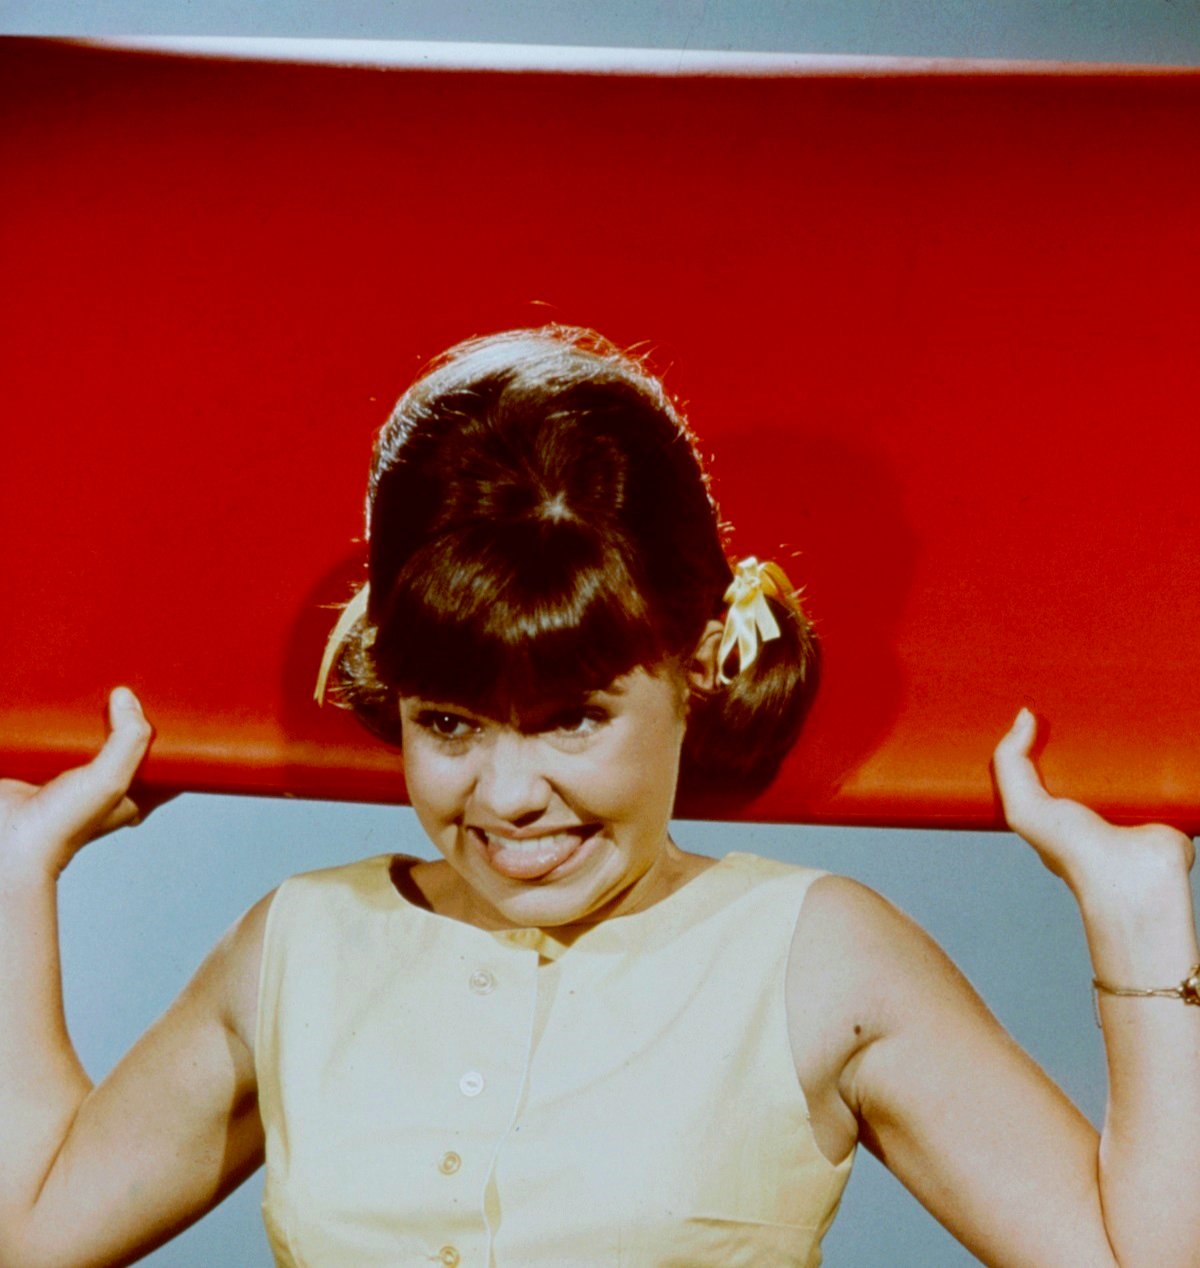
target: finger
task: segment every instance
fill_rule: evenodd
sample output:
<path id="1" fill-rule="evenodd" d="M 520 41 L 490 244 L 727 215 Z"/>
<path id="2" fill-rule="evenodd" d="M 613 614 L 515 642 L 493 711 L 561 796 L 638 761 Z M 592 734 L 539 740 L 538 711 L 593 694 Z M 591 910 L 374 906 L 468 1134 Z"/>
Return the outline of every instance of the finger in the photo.
<path id="1" fill-rule="evenodd" d="M 1022 825 L 1043 818 L 1056 801 L 1046 790 L 1030 755 L 1037 731 L 1035 716 L 1026 708 L 1021 708 L 1012 726 L 996 747 L 992 764 L 1001 801 L 1007 821 L 1018 832 Z"/>
<path id="2" fill-rule="evenodd" d="M 1037 723 L 1031 711 L 1023 707 L 1018 713 L 1008 732 L 998 742 L 993 755 L 993 765 L 1003 796 L 1006 790 L 1016 792 L 1026 785 L 1034 785 L 1044 792 L 1040 777 L 1030 757 L 1031 750 L 1037 733 Z"/>
<path id="3" fill-rule="evenodd" d="M 98 837 L 128 826 L 139 826 L 154 812 L 177 798 L 180 794 L 175 790 L 150 790 L 134 787 L 100 823 L 93 836 Z"/>
<path id="4" fill-rule="evenodd" d="M 59 775 L 36 793 L 33 799 L 41 816 L 41 829 L 56 838 L 79 845 L 97 833 L 109 816 L 117 811 L 150 741 L 152 731 L 135 696 L 126 688 L 117 688 L 111 695 L 109 705 L 110 733 L 102 749 L 90 763 Z"/>
<path id="5" fill-rule="evenodd" d="M 95 832 L 96 837 L 105 835 L 126 826 L 134 826 L 141 822 L 143 817 L 140 806 L 126 795 L 108 814 L 98 826 Z"/>
<path id="6" fill-rule="evenodd" d="M 106 793 L 114 803 L 126 792 L 148 748 L 153 732 L 134 693 L 126 687 L 116 687 L 110 695 L 108 710 L 110 732 L 103 748 L 86 770 L 97 793 Z"/>
<path id="7" fill-rule="evenodd" d="M 180 794 L 178 789 L 166 789 L 146 786 L 135 779 L 128 794 L 137 806 L 139 822 L 143 822 L 153 813 L 176 799 Z"/>

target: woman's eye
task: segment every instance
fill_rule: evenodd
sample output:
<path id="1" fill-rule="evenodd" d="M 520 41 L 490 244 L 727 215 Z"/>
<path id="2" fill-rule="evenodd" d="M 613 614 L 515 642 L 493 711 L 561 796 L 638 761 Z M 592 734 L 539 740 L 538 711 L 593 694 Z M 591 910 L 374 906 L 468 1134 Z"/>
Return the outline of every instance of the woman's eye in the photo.
<path id="1" fill-rule="evenodd" d="M 608 720 L 608 716 L 604 710 L 592 707 L 567 710 L 556 716 L 552 724 L 552 729 L 566 736 L 574 738 L 588 736 L 594 733 Z"/>
<path id="2" fill-rule="evenodd" d="M 473 723 L 460 715 L 443 711 L 423 710 L 416 717 L 417 724 L 437 737 L 443 739 L 465 739 L 476 729 Z"/>

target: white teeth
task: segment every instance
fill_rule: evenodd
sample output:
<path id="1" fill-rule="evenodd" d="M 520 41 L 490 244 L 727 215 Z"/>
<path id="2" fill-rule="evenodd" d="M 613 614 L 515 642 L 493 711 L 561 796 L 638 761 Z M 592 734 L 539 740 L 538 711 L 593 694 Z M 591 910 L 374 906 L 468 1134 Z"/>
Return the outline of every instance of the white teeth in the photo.
<path id="1" fill-rule="evenodd" d="M 553 849 L 578 841 L 578 833 L 562 833 L 515 840 L 484 832 L 488 844 L 496 848 L 532 854 L 536 852 Z"/>

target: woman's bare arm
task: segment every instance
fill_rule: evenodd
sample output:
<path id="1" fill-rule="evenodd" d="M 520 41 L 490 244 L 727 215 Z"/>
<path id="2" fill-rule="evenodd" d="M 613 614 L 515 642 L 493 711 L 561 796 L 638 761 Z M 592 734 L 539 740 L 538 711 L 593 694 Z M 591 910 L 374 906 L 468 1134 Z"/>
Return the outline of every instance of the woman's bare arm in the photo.
<path id="1" fill-rule="evenodd" d="M 118 691 L 110 704 L 111 736 L 96 760 L 38 790 L 6 780 L 0 794 L 0 1067 L 0 1262 L 30 1267 L 127 1263 L 202 1214 L 260 1161 L 262 1148 L 251 1046 L 262 932 L 269 898 L 250 911 L 209 956 L 183 994 L 100 1086 L 93 1089 L 71 1045 L 63 1014 L 57 933 L 56 882 L 60 872 L 88 839 L 132 820 L 137 813 L 125 792 L 149 741 L 149 729 L 133 696 Z"/>
<path id="2" fill-rule="evenodd" d="M 998 1024 L 945 955 L 920 929 L 869 890 L 838 877 L 818 881 L 804 908 L 793 949 L 792 1002 L 801 1076 L 816 1101 L 833 1085 L 844 1116 L 856 1118 L 865 1141 L 938 1219 L 986 1264 L 1046 1267 L 1200 1265 L 1200 1009 L 1169 999 L 1101 999 L 1111 1092 L 1102 1138 Z M 997 775 L 1010 821 L 1068 883 L 1079 900 L 1098 978 L 1129 985 L 1174 985 L 1199 960 L 1188 880 L 1192 844 L 1168 828 L 1116 829 L 1077 804 L 1048 797 L 1028 760 L 1032 722 L 1016 726 L 997 751 Z M 804 1039 L 822 1010 L 826 1018 L 822 1045 Z"/>

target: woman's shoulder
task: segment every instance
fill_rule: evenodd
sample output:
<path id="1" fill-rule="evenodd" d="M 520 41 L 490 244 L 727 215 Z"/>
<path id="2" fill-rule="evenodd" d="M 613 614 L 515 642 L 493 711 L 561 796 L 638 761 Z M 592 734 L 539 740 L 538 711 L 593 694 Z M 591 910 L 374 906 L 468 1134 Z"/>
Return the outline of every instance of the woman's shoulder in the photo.
<path id="1" fill-rule="evenodd" d="M 940 998 L 959 983 L 962 976 L 942 949 L 920 925 L 878 892 L 850 877 L 823 873 L 812 885 L 798 917 L 789 958 L 788 990 L 789 1010 L 794 1019 L 804 1015 L 819 1021 L 818 1029 L 855 1035 L 854 1048 L 861 1048 L 903 1027 L 913 1017 L 921 1014 L 931 998 Z"/>
<path id="2" fill-rule="evenodd" d="M 379 900 L 387 887 L 391 855 L 382 855 L 296 874 L 265 894 L 236 921 L 215 947 L 206 966 L 226 1003 L 228 1026 L 253 1050 L 264 957 L 271 954 L 272 932 L 296 917 L 308 918 L 321 906 L 336 908 L 350 901 Z"/>
<path id="3" fill-rule="evenodd" d="M 240 916 L 216 944 L 197 973 L 196 982 L 210 997 L 226 1028 L 240 1040 L 251 1054 L 254 1049 L 261 967 L 267 927 L 273 903 L 279 889 L 272 889 Z"/>
<path id="4" fill-rule="evenodd" d="M 264 895 L 235 922 L 210 953 L 204 969 L 223 1002 L 226 1025 L 254 1052 L 256 1047 L 260 994 L 272 963 L 277 964 L 295 949 L 291 935 L 299 925 L 317 942 L 324 935 L 314 924 L 324 915 L 340 924 L 348 908 L 377 909 L 386 906 L 391 888 L 389 868 L 395 855 L 381 855 L 295 874 Z"/>
<path id="5" fill-rule="evenodd" d="M 712 869 L 713 875 L 722 879 L 731 893 L 757 894 L 766 901 L 776 901 L 798 913 L 811 904 L 810 891 L 833 886 L 845 879 L 824 869 L 747 852 L 730 852 L 719 860 L 719 865 Z"/>
<path id="6" fill-rule="evenodd" d="M 381 879 L 386 879 L 392 866 L 399 860 L 403 862 L 416 862 L 405 857 L 389 853 L 376 855 L 294 874 L 279 885 L 277 892 L 286 893 L 293 891 L 306 892 L 322 890 L 335 891 L 344 890 L 367 889 L 377 886 Z"/>
<path id="7" fill-rule="evenodd" d="M 830 874 L 823 869 L 749 852 L 735 851 L 726 854 L 718 860 L 721 868 L 732 875 L 741 876 L 751 883 L 774 882 L 789 882 L 794 884 L 809 885 L 819 878 Z"/>
<path id="8" fill-rule="evenodd" d="M 920 962 L 942 954 L 928 934 L 914 921 L 879 892 L 848 876 L 815 870 L 797 920 L 792 962 L 826 962 L 834 960 L 842 967 L 840 975 L 860 985 L 863 978 L 890 981 L 899 973 L 917 968 Z"/>
<path id="9" fill-rule="evenodd" d="M 797 944 L 816 943 L 830 947 L 852 966 L 875 973 L 888 964 L 902 968 L 910 959 L 926 959 L 932 952 L 941 953 L 931 937 L 915 921 L 876 890 L 848 876 L 821 871 L 815 873 L 797 924 Z"/>

